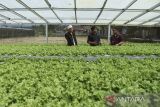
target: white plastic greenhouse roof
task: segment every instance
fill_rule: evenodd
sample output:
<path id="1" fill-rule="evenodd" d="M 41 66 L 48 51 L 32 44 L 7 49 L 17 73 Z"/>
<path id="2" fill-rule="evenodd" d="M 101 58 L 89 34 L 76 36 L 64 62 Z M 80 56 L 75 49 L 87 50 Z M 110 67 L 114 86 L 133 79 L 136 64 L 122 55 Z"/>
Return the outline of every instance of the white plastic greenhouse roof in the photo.
<path id="1" fill-rule="evenodd" d="M 12 23 L 17 24 L 15 23 L 34 24 L 89 24 L 106 25 L 110 24 L 117 25 L 131 25 L 137 26 L 144 25 L 155 26 L 160 25 L 160 0 L 0 0 L 0 23 L 4 24 L 5 23 Z"/>

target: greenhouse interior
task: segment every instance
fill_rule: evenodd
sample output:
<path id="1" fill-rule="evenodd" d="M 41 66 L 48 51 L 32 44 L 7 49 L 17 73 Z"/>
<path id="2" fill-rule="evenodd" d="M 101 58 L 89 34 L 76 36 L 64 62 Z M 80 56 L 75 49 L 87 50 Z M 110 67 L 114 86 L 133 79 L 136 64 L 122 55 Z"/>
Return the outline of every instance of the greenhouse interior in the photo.
<path id="1" fill-rule="evenodd" d="M 159 107 L 160 103 L 160 0 L 0 0 L 0 107 Z"/>

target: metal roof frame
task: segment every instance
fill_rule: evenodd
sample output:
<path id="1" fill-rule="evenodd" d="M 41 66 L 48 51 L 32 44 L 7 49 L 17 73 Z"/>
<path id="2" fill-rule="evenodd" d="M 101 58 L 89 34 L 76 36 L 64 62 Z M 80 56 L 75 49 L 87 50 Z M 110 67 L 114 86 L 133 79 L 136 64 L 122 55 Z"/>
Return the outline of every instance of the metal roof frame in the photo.
<path id="1" fill-rule="evenodd" d="M 124 8 L 123 9 L 119 8 L 109 8 L 105 7 L 107 3 L 110 0 L 104 0 L 104 2 L 101 8 L 77 8 L 77 0 L 73 0 L 74 7 L 70 8 L 72 7 L 67 8 L 61 7 L 56 7 L 52 6 L 49 0 L 44 0 L 48 7 L 36 8 L 32 8 L 28 5 L 23 2 L 23 0 L 14 0 L 16 1 L 24 7 L 18 8 L 19 7 L 11 8 L 7 7 L 3 4 L 0 3 L 0 12 L 5 12 L 6 11 L 16 15 L 17 16 L 21 19 L 11 18 L 8 16 L 3 15 L 0 13 L 0 17 L 4 18 L 4 21 L 2 18 L 0 21 L 1 22 L 5 23 L 5 20 L 9 20 L 17 23 L 21 23 L 20 22 L 16 22 L 16 20 L 25 20 L 29 22 L 30 22 L 30 24 L 75 24 L 80 25 L 84 24 L 93 25 L 113 25 L 112 23 L 115 21 L 122 21 L 120 20 L 116 20 L 125 12 L 141 12 L 141 13 L 127 21 L 128 20 L 124 20 L 127 22 L 119 25 L 126 26 L 130 26 L 131 25 L 130 22 L 134 21 L 137 19 L 150 12 L 155 12 L 159 13 L 160 12 L 160 8 L 157 9 L 157 7 L 160 7 L 160 2 L 156 2 L 157 4 L 148 9 L 130 9 L 131 6 L 139 0 L 131 0 L 131 2 Z M 56 10 L 69 11 L 74 11 L 74 13 L 75 19 L 72 20 L 75 20 L 75 23 L 64 23 L 63 20 L 71 20 L 73 19 L 63 17 L 59 17 L 57 14 Z M 98 15 L 94 18 L 81 18 L 79 19 L 77 15 L 77 11 L 99 11 Z M 32 18 L 28 19 L 30 18 L 23 16 L 24 15 L 18 13 L 18 11 L 29 11 L 31 12 L 40 18 L 39 20 L 42 20 L 46 23 L 35 23 Z M 51 10 L 56 17 L 51 19 L 58 20 L 56 19 L 60 20 L 57 22 L 50 23 L 49 20 L 49 18 L 45 16 L 44 17 L 37 12 L 35 11 L 42 11 L 45 10 Z M 105 19 L 100 18 L 101 14 L 102 16 L 103 11 L 109 11 L 113 12 L 116 11 L 120 12 L 120 13 L 113 17 L 111 20 Z M 159 20 L 157 20 L 156 19 L 160 18 L 160 15 L 157 16 L 153 17 L 149 19 L 146 21 L 139 23 L 141 24 L 136 24 L 132 26 L 144 26 L 146 23 L 151 22 L 158 22 L 152 26 L 156 26 L 160 24 Z M 87 23 L 89 22 L 83 23 L 78 22 L 78 20 L 79 20 L 95 20 L 91 23 Z M 106 20 L 110 21 L 106 23 L 107 22 L 101 23 L 97 23 L 98 20 Z M 21 22 L 25 24 L 28 22 Z M 155 19 L 156 21 L 154 21 Z M 60 23 L 58 22 L 60 21 Z M 120 24 L 116 24 L 118 25 Z"/>
<path id="2" fill-rule="evenodd" d="M 142 25 L 146 23 L 150 22 L 159 18 L 160 18 L 160 15 L 157 16 L 153 18 L 143 22 L 138 25 Z"/>
<path id="3" fill-rule="evenodd" d="M 50 9 L 54 14 L 61 23 L 63 23 L 63 22 L 58 16 L 52 7 L 48 0 L 44 0 Z"/>
<path id="4" fill-rule="evenodd" d="M 76 0 L 74 0 L 74 7 L 75 5 L 74 9 L 75 13 L 75 17 L 76 23 L 78 22 L 77 19 L 77 9 Z"/>
<path id="5" fill-rule="evenodd" d="M 75 8 L 59 8 L 49 7 L 51 8 L 47 7 L 42 7 L 44 8 L 31 8 L 32 10 L 41 11 L 46 10 L 50 10 L 51 9 L 55 11 L 56 10 L 70 11 L 74 11 Z M 77 11 L 99 11 L 102 9 L 100 8 L 76 8 Z M 126 11 L 137 12 L 143 12 L 149 9 L 126 9 Z M 104 8 L 103 11 L 123 11 L 124 9 L 110 8 Z M 16 11 L 28 11 L 28 9 L 26 8 L 10 8 L 11 10 Z M 158 10 L 156 9 L 154 10 L 149 11 L 152 12 L 160 12 L 159 8 Z M 7 9 L 0 9 L 0 11 L 7 11 Z"/>
<path id="6" fill-rule="evenodd" d="M 22 18 L 23 19 L 24 19 L 32 23 L 34 23 L 32 20 L 28 19 L 22 15 L 7 7 L 2 4 L 0 4 L 0 8 L 1 7 L 7 11 L 11 12 L 11 13 L 16 15 Z"/>
<path id="7" fill-rule="evenodd" d="M 139 18 L 149 12 L 155 9 L 160 6 L 160 3 L 159 3 L 155 5 L 144 12 L 140 14 L 128 21 L 123 24 L 127 24 Z"/>
<path id="8" fill-rule="evenodd" d="M 123 13 L 131 6 L 136 2 L 138 1 L 136 0 L 134 0 L 128 4 L 125 9 L 124 9 L 114 18 L 113 19 L 110 23 L 109 21 L 109 24 L 113 24 L 111 23 L 116 20 L 121 14 L 122 16 L 122 12 Z"/>
<path id="9" fill-rule="evenodd" d="M 33 8 L 31 8 L 23 2 L 20 0 L 15 0 L 22 5 L 34 14 L 44 21 L 46 22 L 44 23 L 49 23 L 46 19 L 33 10 L 31 9 Z"/>
<path id="10" fill-rule="evenodd" d="M 107 2 L 107 0 L 105 0 L 101 9 L 99 13 L 94 22 L 95 24 L 102 13 Z"/>

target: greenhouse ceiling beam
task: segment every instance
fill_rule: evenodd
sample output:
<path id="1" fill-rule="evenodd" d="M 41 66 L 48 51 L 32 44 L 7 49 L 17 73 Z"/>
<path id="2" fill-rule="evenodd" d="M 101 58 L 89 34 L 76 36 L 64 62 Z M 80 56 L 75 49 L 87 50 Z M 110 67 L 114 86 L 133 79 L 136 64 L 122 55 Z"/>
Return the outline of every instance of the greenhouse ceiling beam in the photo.
<path id="1" fill-rule="evenodd" d="M 54 14 L 61 23 L 63 23 L 63 22 L 60 18 L 56 13 L 52 7 L 48 0 L 45 0 L 45 1 L 49 8 Z"/>
<path id="2" fill-rule="evenodd" d="M 7 7 L 2 4 L 0 4 L 0 8 L 1 7 L 7 11 L 8 11 L 20 17 L 25 20 L 29 21 L 30 23 L 34 23 L 32 20 L 28 19 L 22 15 Z"/>
<path id="3" fill-rule="evenodd" d="M 99 13 L 94 22 L 94 25 L 96 23 L 102 13 L 107 2 L 107 0 L 105 0 L 103 5 Z"/>
<path id="4" fill-rule="evenodd" d="M 112 24 L 113 22 L 114 21 L 121 15 L 130 7 L 138 0 L 133 0 L 133 1 L 129 3 L 126 7 L 127 8 L 125 8 L 115 17 L 113 19 L 109 24 Z"/>
<path id="5" fill-rule="evenodd" d="M 110 44 L 111 32 L 111 25 L 109 23 L 108 28 L 108 43 Z"/>
<path id="6" fill-rule="evenodd" d="M 74 0 L 74 6 L 75 16 L 76 24 L 77 22 L 77 9 L 76 0 Z"/>
<path id="7" fill-rule="evenodd" d="M 31 9 L 33 8 L 31 8 L 23 2 L 20 0 L 15 0 L 22 5 L 30 11 L 41 19 L 46 23 L 49 23 L 46 19 L 33 10 Z"/>
<path id="8" fill-rule="evenodd" d="M 88 26 L 97 25 L 95 26 L 103 25 L 108 26 L 108 22 L 107 24 L 105 23 L 94 23 L 96 24 L 92 23 L 51 23 L 48 25 L 66 25 L 64 26 L 69 25 L 79 25 L 77 26 L 82 25 L 88 25 L 86 26 L 90 25 Z M 120 24 L 112 24 L 112 26 L 118 26 L 131 27 L 129 26 L 134 27 L 132 26 L 137 27 L 158 27 L 154 25 L 156 24 L 152 25 L 148 25 L 138 26 L 135 24 L 126 24 L 128 25 Z M 31 24 L 34 25 L 46 25 L 46 23 L 33 23 L 35 24 Z M 23 24 L 27 24 L 29 23 L 25 23 Z M 31 25 L 30 23 L 29 25 Z M 160 26 L 160 23 L 159 24 Z"/>
<path id="9" fill-rule="evenodd" d="M 149 9 L 148 9 L 144 12 L 140 14 L 128 21 L 123 24 L 127 24 L 139 18 L 149 12 L 160 6 L 160 1 L 159 3 L 155 5 Z"/>
<path id="10" fill-rule="evenodd" d="M 5 19 L 9 20 L 12 19 L 8 17 L 1 14 L 0 13 L 0 17 L 4 18 Z"/>
<path id="11" fill-rule="evenodd" d="M 143 25 L 144 24 L 152 21 L 156 19 L 160 18 L 160 15 L 157 16 L 153 18 L 143 22 L 138 25 Z"/>
<path id="12" fill-rule="evenodd" d="M 6 22 L 0 19 L 0 22 L 6 23 Z"/>
<path id="13" fill-rule="evenodd" d="M 85 18 L 81 18 L 81 20 L 94 20 L 96 18 L 87 18 L 83 17 Z M 56 18 L 49 17 L 45 19 L 48 20 L 56 20 L 58 18 L 54 17 Z M 71 20 L 71 18 L 67 18 L 63 17 L 60 19 L 65 20 Z M 12 20 L 21 20 L 23 19 L 17 18 L 12 18 Z M 31 19 L 34 20 L 38 20 L 40 18 L 33 18 L 35 19 Z M 102 20 L 103 20 L 103 19 L 102 18 Z M 105 19 L 104 18 L 104 20 L 105 20 Z"/>
<path id="14" fill-rule="evenodd" d="M 0 17 L 1 17 L 5 19 L 9 20 L 16 23 L 19 23 L 10 18 L 1 14 L 0 13 Z"/>
<path id="15" fill-rule="evenodd" d="M 99 11 L 102 9 L 100 8 L 77 8 L 77 11 Z M 54 7 L 50 8 L 53 10 L 71 11 L 74 11 L 74 8 L 52 8 Z M 122 11 L 125 9 L 111 8 L 104 8 L 103 11 Z M 131 12 L 129 11 L 134 12 L 143 12 L 147 10 L 148 9 L 129 9 L 125 10 L 128 11 Z M 38 11 L 49 10 L 51 9 L 47 7 L 42 7 L 44 8 L 30 8 L 33 10 Z M 11 10 L 16 11 L 28 11 L 28 9 L 24 8 L 10 8 Z M 152 12 L 160 12 L 160 10 L 152 10 Z M 6 9 L 0 9 L 0 11 L 6 11 Z"/>
<path id="16" fill-rule="evenodd" d="M 49 23 L 49 25 L 71 25 L 69 24 L 74 25 L 98 25 L 96 26 L 101 25 L 108 25 L 108 23 L 94 23 L 96 24 L 92 23 Z M 126 24 L 128 25 L 120 24 L 112 24 L 112 26 L 125 26 L 125 27 L 129 26 L 133 26 L 137 27 L 137 25 L 135 24 Z M 23 24 L 30 25 L 46 25 L 46 23 L 37 23 L 31 24 L 27 23 L 23 23 Z M 156 26 L 155 24 L 153 25 L 144 25 L 141 27 L 158 27 L 160 26 Z M 139 25 L 138 27 L 140 27 Z"/>
<path id="17" fill-rule="evenodd" d="M 48 24 L 45 25 L 45 30 L 46 42 L 48 45 Z"/>
<path id="18" fill-rule="evenodd" d="M 155 26 L 160 26 L 160 22 L 159 22 L 155 24 L 153 25 Z"/>

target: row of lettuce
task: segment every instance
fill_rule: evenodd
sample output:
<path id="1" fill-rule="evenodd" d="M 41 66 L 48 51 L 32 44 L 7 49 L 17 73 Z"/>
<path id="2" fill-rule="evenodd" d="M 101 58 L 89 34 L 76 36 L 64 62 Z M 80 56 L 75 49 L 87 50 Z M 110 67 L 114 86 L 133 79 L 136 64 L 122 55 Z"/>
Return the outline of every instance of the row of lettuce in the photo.
<path id="1" fill-rule="evenodd" d="M 126 45 L 120 46 L 111 46 L 102 44 L 102 46 L 93 47 L 89 47 L 91 46 L 81 44 L 81 45 L 74 47 L 70 47 L 63 45 L 54 45 L 50 44 L 46 45 L 39 44 L 24 45 L 26 44 L 10 45 L 0 45 L 0 55 L 26 55 L 43 56 L 61 55 L 69 56 L 68 55 L 76 56 L 79 55 L 104 55 L 108 54 L 115 55 L 119 54 L 122 55 L 160 55 L 160 44 L 157 43 L 153 44 L 141 43 L 143 44 L 134 43 L 136 44 L 128 43 L 124 44 Z"/>
<path id="2" fill-rule="evenodd" d="M 120 94 L 131 95 L 143 95 L 147 93 L 157 94 L 160 93 L 160 86 L 159 88 L 160 80 L 160 59 L 153 59 L 131 60 L 123 58 L 119 58 L 117 59 L 113 58 L 107 59 L 100 59 L 93 62 L 89 62 L 81 60 L 48 60 L 16 59 L 0 59 L 0 107 L 36 107 L 106 107 L 106 101 L 103 99 L 108 95 Z M 140 102 L 139 104 L 140 106 L 147 107 L 150 101 L 146 100 L 146 102 Z M 139 105 L 136 104 L 128 105 L 130 107 Z"/>

